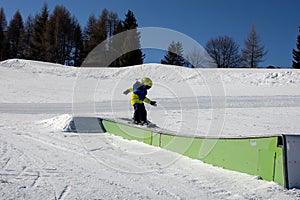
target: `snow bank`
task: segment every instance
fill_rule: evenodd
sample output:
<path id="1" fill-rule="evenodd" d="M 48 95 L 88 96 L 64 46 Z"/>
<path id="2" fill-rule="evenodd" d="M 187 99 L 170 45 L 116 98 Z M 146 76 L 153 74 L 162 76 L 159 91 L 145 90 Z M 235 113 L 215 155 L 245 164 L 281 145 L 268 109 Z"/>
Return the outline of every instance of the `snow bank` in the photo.
<path id="1" fill-rule="evenodd" d="M 37 61 L 18 59 L 9 59 L 11 60 L 2 61 L 0 64 L 1 67 L 8 68 L 12 70 L 18 70 L 29 73 L 36 74 L 49 74 L 58 76 L 69 77 L 75 77 L 77 69 L 73 67 L 68 67 L 63 65 L 50 63 Z"/>
<path id="2" fill-rule="evenodd" d="M 69 114 L 66 114 L 57 116 L 51 118 L 38 121 L 36 123 L 43 126 L 46 130 L 47 129 L 54 131 L 59 131 L 59 132 L 63 131 L 66 126 L 67 125 L 69 124 L 72 118 L 73 117 Z"/>

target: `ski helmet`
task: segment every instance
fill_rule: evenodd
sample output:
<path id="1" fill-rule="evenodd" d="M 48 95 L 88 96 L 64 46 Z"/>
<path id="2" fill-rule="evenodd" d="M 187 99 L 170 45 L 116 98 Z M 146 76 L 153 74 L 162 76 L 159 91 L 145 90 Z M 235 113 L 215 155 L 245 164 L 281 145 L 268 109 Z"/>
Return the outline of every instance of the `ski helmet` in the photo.
<path id="1" fill-rule="evenodd" d="M 142 80 L 143 85 L 146 86 L 150 87 L 151 89 L 152 85 L 152 80 L 151 79 L 147 77 L 143 77 Z"/>

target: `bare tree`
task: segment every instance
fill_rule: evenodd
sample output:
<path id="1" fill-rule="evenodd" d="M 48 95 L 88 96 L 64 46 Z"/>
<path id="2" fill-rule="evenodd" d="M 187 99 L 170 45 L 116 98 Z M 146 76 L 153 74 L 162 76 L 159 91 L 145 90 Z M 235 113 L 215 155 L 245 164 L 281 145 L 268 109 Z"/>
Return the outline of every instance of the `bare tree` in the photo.
<path id="1" fill-rule="evenodd" d="M 257 68 L 259 63 L 263 61 L 263 57 L 267 54 L 267 51 L 265 51 L 265 47 L 264 45 L 260 45 L 260 38 L 257 34 L 255 29 L 255 25 L 253 23 L 251 31 L 248 36 L 245 40 L 245 46 L 242 50 L 242 61 L 245 65 L 246 66 L 252 68 Z"/>
<path id="2" fill-rule="evenodd" d="M 198 47 L 194 47 L 186 56 L 187 60 L 190 64 L 192 68 L 198 68 L 203 67 L 203 59 L 204 61 L 203 54 L 203 50 L 199 49 Z"/>
<path id="3" fill-rule="evenodd" d="M 219 36 L 216 38 L 214 38 L 210 40 L 206 43 L 206 48 L 205 48 L 208 53 L 215 62 L 216 63 L 218 68 L 223 68 L 238 67 L 240 64 L 239 45 L 235 43 L 235 42 L 231 37 L 227 36 Z"/>

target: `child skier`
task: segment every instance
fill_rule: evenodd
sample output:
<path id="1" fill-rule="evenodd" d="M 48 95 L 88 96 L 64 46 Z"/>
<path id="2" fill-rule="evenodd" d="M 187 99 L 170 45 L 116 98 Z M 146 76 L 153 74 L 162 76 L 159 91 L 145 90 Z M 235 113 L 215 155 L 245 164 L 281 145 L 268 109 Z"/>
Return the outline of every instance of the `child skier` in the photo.
<path id="1" fill-rule="evenodd" d="M 140 80 L 142 81 L 136 81 L 133 86 L 133 87 L 128 89 L 123 92 L 123 94 L 127 95 L 128 93 L 132 92 L 131 99 L 131 104 L 132 104 L 134 108 L 134 112 L 133 121 L 135 124 L 140 124 L 142 125 L 147 124 L 148 126 L 147 116 L 147 112 L 145 108 L 144 102 L 145 102 L 153 106 L 157 106 L 156 101 L 152 101 L 146 97 L 147 93 L 147 90 L 151 88 L 152 86 L 152 82 L 150 78 L 145 77 Z"/>

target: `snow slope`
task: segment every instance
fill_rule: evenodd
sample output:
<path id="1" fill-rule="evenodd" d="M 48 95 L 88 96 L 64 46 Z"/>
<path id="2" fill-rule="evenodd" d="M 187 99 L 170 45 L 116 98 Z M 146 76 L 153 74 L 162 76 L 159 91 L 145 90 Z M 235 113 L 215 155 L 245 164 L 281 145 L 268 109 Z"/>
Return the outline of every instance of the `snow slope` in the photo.
<path id="1" fill-rule="evenodd" d="M 124 90 L 131 86 L 136 79 L 143 76 L 149 76 L 155 83 L 148 96 L 158 102 L 158 108 L 148 106 L 149 118 L 163 128 L 199 135 L 253 135 L 287 133 L 300 133 L 300 128 L 297 120 L 300 114 L 300 70 L 290 69 L 192 69 L 173 66 L 166 66 L 158 64 L 150 64 L 125 68 L 75 68 L 33 61 L 17 60 L 9 60 L 1 63 L 0 72 L 2 74 L 0 84 L 1 90 L 4 95 L 0 95 L 0 108 L 11 113 L 44 113 L 63 114 L 68 113 L 89 115 L 97 113 L 102 116 L 117 117 L 132 117 L 132 108 L 129 102 L 129 97 L 122 94 Z M 219 130 L 214 132 L 210 130 L 217 124 Z"/>
<path id="2" fill-rule="evenodd" d="M 81 69 L 33 61 L 17 60 L 9 60 L 0 63 L 0 86 L 2 94 L 0 100 L 0 199 L 208 199 L 300 199 L 300 190 L 287 190 L 275 183 L 263 181 L 255 177 L 214 167 L 159 148 L 153 147 L 137 142 L 129 141 L 107 134 L 71 134 L 60 132 L 66 122 L 74 112 L 72 102 L 82 102 L 83 114 L 94 114 L 113 117 L 130 117 L 132 112 L 128 96 L 123 95 L 122 91 L 129 87 L 136 78 L 147 75 L 153 79 L 155 85 L 149 92 L 149 97 L 158 100 L 158 108 L 147 107 L 150 119 L 162 127 L 178 131 L 197 132 L 197 134 L 210 134 L 210 128 L 221 124 L 221 132 L 216 134 L 246 135 L 289 132 L 294 133 L 300 132 L 297 120 L 300 114 L 299 87 L 300 71 L 288 69 L 277 70 L 255 69 L 191 69 L 153 64 L 117 69 Z M 94 109 L 91 113 L 90 104 Z M 215 124 L 211 122 L 218 119 Z"/>
<path id="3" fill-rule="evenodd" d="M 1 95 L 0 102 L 18 103 L 41 102 L 53 103 L 58 102 L 72 102 L 73 89 L 77 82 L 81 80 L 90 81 L 96 81 L 97 86 L 95 92 L 95 101 L 106 100 L 127 100 L 120 92 L 125 88 L 130 87 L 134 81 L 142 76 L 149 76 L 154 82 L 154 86 L 150 93 L 153 97 L 160 98 L 174 98 L 200 96 L 211 96 L 212 92 L 209 87 L 209 84 L 217 84 L 219 91 L 212 95 L 241 96 L 269 96 L 292 95 L 300 95 L 300 70 L 290 69 L 195 69 L 185 68 L 174 66 L 166 66 L 159 64 L 148 64 L 124 68 L 98 68 L 94 69 L 88 68 L 76 68 L 34 61 L 18 60 L 14 59 L 1 62 L 0 74 L 2 74 L 1 79 L 1 87 L 5 95 Z"/>

